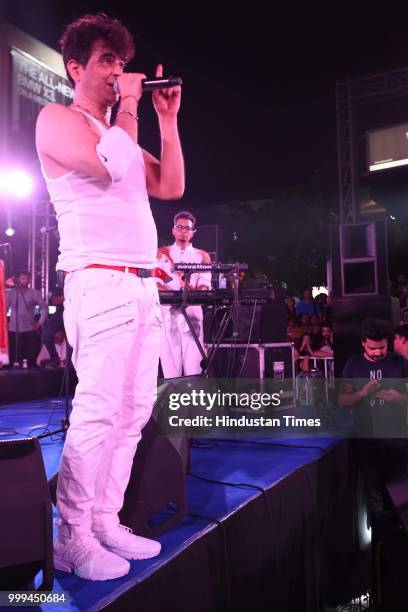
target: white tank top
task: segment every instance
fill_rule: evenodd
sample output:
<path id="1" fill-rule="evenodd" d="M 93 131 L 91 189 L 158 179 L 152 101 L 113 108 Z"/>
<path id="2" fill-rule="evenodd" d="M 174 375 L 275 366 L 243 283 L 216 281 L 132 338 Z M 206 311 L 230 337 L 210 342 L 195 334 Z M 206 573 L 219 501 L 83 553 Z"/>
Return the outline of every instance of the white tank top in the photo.
<path id="1" fill-rule="evenodd" d="M 47 177 L 43 168 L 43 173 L 51 199 L 55 209 L 60 237 L 60 254 L 57 264 L 57 270 L 72 271 L 82 269 L 90 264 L 118 265 L 149 268 L 154 268 L 156 264 L 157 242 L 157 233 L 146 189 L 146 174 L 143 156 L 140 147 L 136 144 L 138 155 L 130 167 L 126 177 L 122 180 L 113 184 L 101 181 L 76 171 L 72 171 L 54 179 Z M 102 135 L 108 128 L 87 113 L 83 113 L 95 124 Z"/>

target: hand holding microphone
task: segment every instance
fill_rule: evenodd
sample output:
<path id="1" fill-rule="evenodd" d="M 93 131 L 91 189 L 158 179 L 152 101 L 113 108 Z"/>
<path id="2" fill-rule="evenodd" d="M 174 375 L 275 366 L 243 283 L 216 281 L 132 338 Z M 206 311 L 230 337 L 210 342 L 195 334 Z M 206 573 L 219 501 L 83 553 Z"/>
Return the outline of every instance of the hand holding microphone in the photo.
<path id="1" fill-rule="evenodd" d="M 165 89 L 181 85 L 183 80 L 179 77 L 175 77 L 171 76 L 167 78 L 142 79 L 142 92 L 151 91 L 158 89 Z M 119 81 L 115 81 L 113 86 L 114 90 L 117 95 L 121 95 L 121 89 L 120 91 Z"/>
<path id="2" fill-rule="evenodd" d="M 181 97 L 181 79 L 177 79 L 180 81 L 178 85 L 166 87 L 166 88 L 155 89 L 152 96 L 154 107 L 159 117 L 166 118 L 164 117 L 170 118 L 173 122 L 180 108 Z M 156 69 L 156 79 L 158 80 L 163 79 L 163 67 L 160 63 Z M 169 81 L 175 77 L 170 77 Z"/>
<path id="3" fill-rule="evenodd" d="M 119 76 L 117 80 L 113 83 L 113 87 L 116 94 L 120 96 L 121 101 L 124 101 L 127 97 L 134 98 L 138 104 L 138 102 L 143 92 L 142 87 L 142 82 L 146 79 L 146 75 L 139 73 L 124 73 Z"/>
<path id="4" fill-rule="evenodd" d="M 127 98 L 133 98 L 137 105 L 143 92 L 148 91 L 153 91 L 153 101 L 156 111 L 160 115 L 176 115 L 180 107 L 181 87 L 182 79 L 178 77 L 163 78 L 163 67 L 160 63 L 156 69 L 156 78 L 147 80 L 146 75 L 139 73 L 124 73 L 115 81 L 113 85 L 115 92 L 123 102 Z"/>

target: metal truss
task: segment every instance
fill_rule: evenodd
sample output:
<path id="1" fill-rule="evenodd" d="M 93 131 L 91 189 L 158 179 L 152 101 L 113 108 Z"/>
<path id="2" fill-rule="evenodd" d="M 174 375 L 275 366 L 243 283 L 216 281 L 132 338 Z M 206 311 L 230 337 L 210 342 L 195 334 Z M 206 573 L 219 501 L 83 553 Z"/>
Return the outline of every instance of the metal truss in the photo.
<path id="1" fill-rule="evenodd" d="M 356 109 L 362 105 L 391 99 L 408 93 L 408 67 L 362 78 L 336 83 L 337 148 L 338 173 L 339 189 L 339 211 L 341 224 L 354 223 L 359 220 L 359 208 L 357 155 L 355 121 L 354 120 Z"/>
<path id="2" fill-rule="evenodd" d="M 50 246 L 50 233 L 49 228 L 56 227 L 55 215 L 49 200 L 38 200 L 32 202 L 31 221 L 29 236 L 28 263 L 28 268 L 31 272 L 31 286 L 39 289 L 44 300 L 48 302 L 49 286 Z"/>

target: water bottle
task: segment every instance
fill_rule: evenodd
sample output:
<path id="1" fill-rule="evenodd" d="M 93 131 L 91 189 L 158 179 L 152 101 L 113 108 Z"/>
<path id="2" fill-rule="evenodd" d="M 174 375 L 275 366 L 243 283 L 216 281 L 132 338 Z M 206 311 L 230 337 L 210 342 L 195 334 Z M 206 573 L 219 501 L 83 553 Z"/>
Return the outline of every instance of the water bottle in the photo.
<path id="1" fill-rule="evenodd" d="M 312 367 L 306 375 L 306 388 L 307 402 L 309 405 L 316 406 L 321 404 L 323 400 L 322 394 L 324 381 L 324 377 L 322 372 L 316 367 Z"/>
<path id="2" fill-rule="evenodd" d="M 24 369 L 28 369 L 28 362 L 26 358 L 24 358 L 22 362 L 22 368 Z"/>
<path id="3" fill-rule="evenodd" d="M 225 289 L 227 286 L 227 279 L 225 275 L 223 274 L 219 274 L 218 285 L 219 289 Z"/>
<path id="4" fill-rule="evenodd" d="M 274 361 L 273 364 L 273 376 L 275 380 L 284 380 L 284 362 L 282 361 Z"/>

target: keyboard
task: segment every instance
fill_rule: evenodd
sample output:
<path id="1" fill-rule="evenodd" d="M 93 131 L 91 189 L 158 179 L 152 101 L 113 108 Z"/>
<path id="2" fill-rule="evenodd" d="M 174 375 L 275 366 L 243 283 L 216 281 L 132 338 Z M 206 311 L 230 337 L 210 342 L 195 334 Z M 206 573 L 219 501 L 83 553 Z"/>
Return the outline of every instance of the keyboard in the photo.
<path id="1" fill-rule="evenodd" d="M 232 305 L 233 301 L 233 293 L 231 289 L 226 289 L 204 290 L 192 290 L 187 293 L 187 305 Z M 263 289 L 257 288 L 240 288 L 238 294 L 238 300 L 240 304 L 260 305 L 266 303 L 273 302 L 278 298 L 274 288 Z M 182 302 L 182 290 L 164 290 L 159 292 L 160 301 L 162 305 L 168 305 L 179 306 Z"/>

